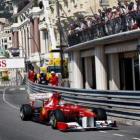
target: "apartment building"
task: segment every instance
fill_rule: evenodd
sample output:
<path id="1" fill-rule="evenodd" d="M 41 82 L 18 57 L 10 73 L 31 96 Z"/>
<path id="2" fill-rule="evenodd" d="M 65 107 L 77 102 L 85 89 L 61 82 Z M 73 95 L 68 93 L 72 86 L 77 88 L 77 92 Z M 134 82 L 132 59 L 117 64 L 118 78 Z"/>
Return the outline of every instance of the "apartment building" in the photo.
<path id="1" fill-rule="evenodd" d="M 13 16 L 14 22 L 11 27 L 11 29 L 13 36 L 13 47 L 15 48 L 19 48 L 20 50 L 20 57 L 25 57 L 28 67 L 28 69 L 35 68 L 38 72 L 40 67 L 46 65 L 51 57 L 55 58 L 59 57 L 59 53 L 55 53 L 53 54 L 49 52 L 53 49 L 54 51 L 56 48 L 55 42 L 56 42 L 55 38 L 53 35 L 54 40 L 52 41 L 50 41 L 52 37 L 49 37 L 52 35 L 48 34 L 48 32 L 47 25 L 44 20 L 44 19 L 46 15 L 45 14 L 44 9 L 40 9 L 39 6 L 38 7 L 40 1 L 38 0 L 33 0 L 29 1 L 25 3 L 23 0 L 21 3 L 19 3 L 14 5 L 14 12 Z M 52 27 L 51 31 L 55 30 Z M 42 24 L 43 22 L 44 21 L 44 24 Z"/>
<path id="2" fill-rule="evenodd" d="M 5 26 L 3 30 L 2 32 L 1 30 L 1 36 L 0 34 L 1 39 L 0 37 L 1 43 L 1 49 L 3 49 L 7 50 L 11 48 L 12 46 L 12 33 L 10 31 L 10 26 Z"/>
<path id="3" fill-rule="evenodd" d="M 12 47 L 12 35 L 10 31 L 10 27 L 9 25 L 5 25 L 7 24 L 7 20 L 3 18 L 2 17 L 0 24 L 0 58 L 2 58 L 9 57 L 10 53 L 9 49 Z M 9 69 L 1 68 L 0 71 L 0 81 L 1 81 L 5 79 L 5 80 L 9 78 L 9 73 L 11 72 L 7 70 Z"/>

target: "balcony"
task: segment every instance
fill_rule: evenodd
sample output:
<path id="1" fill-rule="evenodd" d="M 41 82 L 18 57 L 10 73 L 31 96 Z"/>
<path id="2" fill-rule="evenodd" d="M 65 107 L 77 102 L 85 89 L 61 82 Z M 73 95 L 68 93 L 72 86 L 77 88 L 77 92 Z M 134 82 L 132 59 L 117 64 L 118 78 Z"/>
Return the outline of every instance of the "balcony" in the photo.
<path id="1" fill-rule="evenodd" d="M 95 23 L 95 22 L 91 24 L 91 27 L 87 27 L 85 24 L 86 27 L 83 29 L 80 28 L 82 27 L 78 27 L 79 29 L 74 28 L 76 27 L 72 27 L 69 31 L 70 34 L 69 34 L 67 38 L 68 38 L 68 42 L 69 46 L 73 46 L 82 43 L 92 40 L 96 40 L 96 39 L 105 37 L 110 36 L 114 34 L 117 34 L 125 32 L 129 32 L 129 31 L 133 32 L 137 29 L 140 28 L 140 24 L 138 25 L 134 22 L 136 22 L 136 16 L 135 19 L 132 13 L 130 15 L 128 14 L 123 17 L 119 17 L 106 21 L 99 21 Z M 127 18 L 129 15 L 130 19 Z M 134 14 L 136 14 L 135 12 Z"/>

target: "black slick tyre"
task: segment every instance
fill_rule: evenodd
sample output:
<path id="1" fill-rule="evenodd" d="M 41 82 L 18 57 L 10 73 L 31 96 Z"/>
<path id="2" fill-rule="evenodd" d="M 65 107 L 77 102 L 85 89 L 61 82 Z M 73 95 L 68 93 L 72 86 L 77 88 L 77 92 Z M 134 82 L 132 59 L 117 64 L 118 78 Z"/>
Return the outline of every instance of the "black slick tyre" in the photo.
<path id="1" fill-rule="evenodd" d="M 31 119 L 33 111 L 30 105 L 28 104 L 23 104 L 20 109 L 20 116 L 21 120 L 27 120 Z"/>
<path id="2" fill-rule="evenodd" d="M 52 111 L 50 114 L 50 124 L 52 128 L 53 129 L 57 129 L 57 122 L 64 122 L 65 121 L 65 117 L 62 111 L 62 110 L 57 109 L 57 110 Z"/>
<path id="3" fill-rule="evenodd" d="M 94 112 L 98 115 L 97 116 L 96 121 L 107 120 L 107 116 L 106 111 L 102 108 L 94 108 L 93 111 Z"/>

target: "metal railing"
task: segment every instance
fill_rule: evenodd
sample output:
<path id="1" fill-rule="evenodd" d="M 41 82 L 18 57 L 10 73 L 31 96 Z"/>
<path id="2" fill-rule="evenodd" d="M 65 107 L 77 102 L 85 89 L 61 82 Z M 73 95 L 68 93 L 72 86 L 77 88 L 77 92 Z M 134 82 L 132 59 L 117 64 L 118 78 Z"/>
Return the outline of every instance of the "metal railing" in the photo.
<path id="1" fill-rule="evenodd" d="M 140 121 L 140 92 L 136 91 L 121 91 L 95 90 L 77 89 L 76 89 L 61 87 L 48 86 L 30 82 L 31 81 L 27 81 L 27 85 L 29 93 L 32 94 L 42 93 L 53 92 L 58 92 L 62 93 L 62 95 L 67 102 L 73 103 L 77 104 L 82 105 L 88 108 L 101 107 L 105 109 L 106 109 L 108 115 L 114 117 L 125 118 L 129 119 L 138 120 Z"/>
<path id="2" fill-rule="evenodd" d="M 126 15 L 120 16 L 107 21 L 101 21 L 97 23 L 92 25 L 91 27 L 87 27 L 86 29 L 79 31 L 77 31 L 74 29 L 71 30 L 72 34 L 67 36 L 67 38 L 69 46 L 78 45 L 76 44 L 82 43 L 87 41 L 92 40 L 106 36 L 112 35 L 115 34 L 122 32 L 128 31 L 132 30 L 136 28 L 137 12 L 133 12 Z"/>

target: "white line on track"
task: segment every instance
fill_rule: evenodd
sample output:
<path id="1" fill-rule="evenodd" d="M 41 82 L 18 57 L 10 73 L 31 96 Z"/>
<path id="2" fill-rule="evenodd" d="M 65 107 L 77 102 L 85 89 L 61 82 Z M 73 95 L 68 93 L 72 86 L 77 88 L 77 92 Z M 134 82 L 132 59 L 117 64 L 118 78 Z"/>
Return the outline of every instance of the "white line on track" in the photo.
<path id="1" fill-rule="evenodd" d="M 1 89 L 0 91 L 4 91 L 4 89 Z"/>
<path id="2" fill-rule="evenodd" d="M 134 138 L 134 137 L 131 139 L 136 140 L 140 140 L 140 138 Z"/>
<path id="3" fill-rule="evenodd" d="M 117 134 L 112 134 L 115 136 L 123 137 L 125 135 Z"/>
<path id="4" fill-rule="evenodd" d="M 102 133 L 108 133 L 105 131 L 98 131 Z"/>
<path id="5" fill-rule="evenodd" d="M 11 104 L 7 101 L 6 102 L 5 95 L 5 91 L 9 88 L 5 88 L 3 92 L 3 98 L 4 102 L 11 106 L 12 107 L 18 110 L 19 110 L 19 108 Z"/>
<path id="6" fill-rule="evenodd" d="M 20 88 L 20 90 L 25 90 L 25 88 Z"/>
<path id="7" fill-rule="evenodd" d="M 14 91 L 15 89 L 14 87 L 13 89 L 9 89 L 9 91 Z"/>

